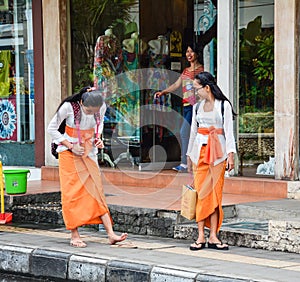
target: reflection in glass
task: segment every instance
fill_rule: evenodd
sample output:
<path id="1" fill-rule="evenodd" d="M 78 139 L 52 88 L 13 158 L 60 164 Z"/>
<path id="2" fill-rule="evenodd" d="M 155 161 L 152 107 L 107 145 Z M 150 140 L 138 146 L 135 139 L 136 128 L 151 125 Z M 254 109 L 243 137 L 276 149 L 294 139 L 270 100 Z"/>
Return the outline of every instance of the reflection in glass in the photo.
<path id="1" fill-rule="evenodd" d="M 239 1 L 239 101 L 239 150 L 241 163 L 240 172 L 243 175 L 254 175 L 257 173 L 256 169 L 259 164 L 269 161 L 274 155 L 274 0 L 267 0 L 265 1 Z"/>

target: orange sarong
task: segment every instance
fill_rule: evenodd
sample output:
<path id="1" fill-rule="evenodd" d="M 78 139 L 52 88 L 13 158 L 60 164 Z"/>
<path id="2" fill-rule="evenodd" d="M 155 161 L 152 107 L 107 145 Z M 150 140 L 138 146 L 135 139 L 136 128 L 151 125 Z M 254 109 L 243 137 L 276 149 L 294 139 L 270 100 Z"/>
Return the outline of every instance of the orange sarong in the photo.
<path id="1" fill-rule="evenodd" d="M 62 211 L 66 229 L 71 230 L 83 225 L 92 224 L 101 224 L 102 222 L 100 217 L 106 213 L 110 213 L 105 199 L 100 172 L 97 163 L 85 154 L 83 157 L 74 155 L 74 154 L 68 151 L 63 152 L 59 153 L 59 170 L 62 204 Z M 87 148 L 90 149 L 90 139 L 93 135 L 93 130 L 81 130 L 80 133 L 83 141 Z M 72 131 L 70 128 L 66 128 L 66 132 L 71 136 L 75 135 L 76 128 Z"/>
<path id="2" fill-rule="evenodd" d="M 206 227 L 210 228 L 210 216 L 217 208 L 219 215 L 218 221 L 217 232 L 218 232 L 221 226 L 224 216 L 222 208 L 222 196 L 224 180 L 224 176 L 226 165 L 226 161 L 222 162 L 214 167 L 213 164 L 208 164 L 205 162 L 205 158 L 207 146 L 202 146 L 199 159 L 198 164 L 193 166 L 194 180 L 194 186 L 197 191 L 198 195 L 196 207 L 196 222 L 204 220 Z"/>

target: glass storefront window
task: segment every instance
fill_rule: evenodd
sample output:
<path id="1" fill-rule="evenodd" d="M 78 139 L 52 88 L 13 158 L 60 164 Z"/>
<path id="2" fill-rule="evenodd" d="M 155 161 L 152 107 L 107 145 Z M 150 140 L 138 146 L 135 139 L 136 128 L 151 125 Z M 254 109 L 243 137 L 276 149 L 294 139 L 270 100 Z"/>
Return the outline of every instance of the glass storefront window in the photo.
<path id="1" fill-rule="evenodd" d="M 258 174 L 265 175 L 274 175 L 274 68 L 274 0 L 266 0 L 262 1 L 254 0 L 239 0 L 239 65 L 238 69 L 239 79 L 239 132 L 238 136 L 240 161 L 240 174 L 246 176 L 253 176 Z"/>
<path id="2" fill-rule="evenodd" d="M 33 54 L 32 9 L 32 0 L 2 0 L 0 3 L 0 133 L 1 159 L 4 164 L 13 165 L 17 164 L 15 160 L 18 156 L 14 156 L 14 151 L 19 151 L 8 147 L 16 142 L 31 143 L 34 141 L 34 97 Z M 34 157 L 32 153 L 26 158 L 32 158 L 32 163 Z"/>
<path id="3" fill-rule="evenodd" d="M 169 2 L 164 2 L 160 5 L 154 5 L 151 0 L 133 1 L 109 1 L 104 6 L 101 0 L 82 7 L 82 1 L 72 0 L 71 5 L 72 48 L 73 66 L 73 80 L 75 92 L 83 86 L 90 85 L 103 90 L 108 108 L 105 118 L 104 135 L 106 162 L 108 157 L 118 165 L 123 161 L 138 165 L 144 163 L 170 162 L 175 160 L 177 165 L 180 158 L 179 144 L 175 135 L 179 135 L 180 119 L 174 120 L 169 113 L 176 112 L 180 116 L 182 103 L 169 95 L 165 101 L 155 101 L 154 93 L 167 87 L 173 82 L 169 74 L 174 67 L 173 76 L 178 75 L 183 67 L 182 49 L 178 50 L 172 55 L 170 51 L 169 41 L 172 33 L 175 40 L 179 39 L 180 48 L 182 48 L 182 39 L 188 23 L 187 18 L 188 10 L 192 17 L 192 10 L 186 8 L 193 6 L 193 0 L 186 1 L 176 1 L 172 8 L 178 16 L 165 17 L 170 11 Z M 189 29 L 193 31 L 193 26 L 189 22 Z M 157 22 L 157 18 L 162 18 L 161 22 Z M 87 21 L 92 24 L 86 25 Z"/>
<path id="4" fill-rule="evenodd" d="M 138 1 L 97 1 L 91 2 L 87 5 L 82 5 L 82 0 L 71 0 L 71 9 L 72 49 L 72 58 L 73 88 L 75 93 L 84 86 L 90 85 L 102 90 L 105 101 L 108 108 L 105 115 L 103 137 L 105 145 L 105 149 L 100 156 L 108 165 L 113 166 L 113 161 L 124 156 L 125 161 L 133 161 L 133 157 L 139 156 L 139 123 L 140 100 L 139 77 L 134 73 L 140 66 L 139 47 L 139 5 Z M 129 153 L 129 145 L 131 148 Z"/>
<path id="5" fill-rule="evenodd" d="M 140 170 L 155 170 L 177 166 L 181 160 L 181 144 L 180 132 L 183 116 L 184 105 L 182 95 L 183 88 L 191 90 L 189 83 L 176 89 L 173 93 L 169 93 L 159 98 L 155 97 L 156 92 L 164 90 L 174 83 L 189 64 L 186 55 L 186 45 L 198 41 L 199 53 L 213 74 L 216 70 L 216 54 L 214 38 L 217 32 L 216 17 L 216 1 L 204 0 L 190 0 L 186 1 L 174 0 L 162 1 L 159 5 L 150 0 L 130 1 L 109 1 L 105 2 L 98 0 L 83 6 L 81 0 L 71 0 L 72 70 L 73 92 L 77 92 L 82 86 L 91 85 L 102 90 L 108 107 L 105 117 L 104 128 L 104 135 L 105 150 L 100 154 L 100 160 L 108 162 L 108 165 L 113 166 L 113 162 L 118 165 L 123 161 L 137 165 Z"/>

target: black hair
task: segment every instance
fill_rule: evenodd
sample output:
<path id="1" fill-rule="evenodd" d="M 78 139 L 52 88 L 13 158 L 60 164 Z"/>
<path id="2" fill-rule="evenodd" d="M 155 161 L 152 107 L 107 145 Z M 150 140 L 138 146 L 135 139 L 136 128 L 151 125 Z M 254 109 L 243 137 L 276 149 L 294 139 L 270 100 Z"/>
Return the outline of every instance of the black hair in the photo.
<path id="1" fill-rule="evenodd" d="M 193 41 L 194 42 L 188 42 L 184 44 L 185 46 L 184 45 L 184 50 L 182 51 L 186 52 L 189 46 L 193 51 L 193 52 L 197 54 L 197 61 L 201 64 L 203 65 L 203 52 L 200 47 L 197 43 Z M 185 57 L 185 52 L 184 55 Z"/>
<path id="2" fill-rule="evenodd" d="M 96 107 L 101 107 L 104 101 L 102 94 L 100 90 L 91 90 L 91 87 L 87 86 L 89 87 L 84 87 L 77 93 L 73 94 L 73 95 L 66 98 L 61 102 L 57 109 L 57 111 L 59 110 L 62 105 L 66 102 L 78 102 L 82 101 L 82 104 L 87 107 L 91 107 L 89 106 Z"/>
<path id="3" fill-rule="evenodd" d="M 237 115 L 234 111 L 232 105 L 230 101 L 223 93 L 219 87 L 216 82 L 216 80 L 212 74 L 208 72 L 204 71 L 199 73 L 195 76 L 195 80 L 204 87 L 208 85 L 209 86 L 214 97 L 219 100 L 227 101 L 230 103 L 232 110 L 233 117 L 235 117 Z"/>

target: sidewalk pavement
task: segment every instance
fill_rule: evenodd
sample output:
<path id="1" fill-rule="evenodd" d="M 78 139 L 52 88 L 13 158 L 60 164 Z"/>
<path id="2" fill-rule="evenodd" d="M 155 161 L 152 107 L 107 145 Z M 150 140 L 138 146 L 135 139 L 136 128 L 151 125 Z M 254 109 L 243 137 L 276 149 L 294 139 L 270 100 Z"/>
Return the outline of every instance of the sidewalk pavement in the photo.
<path id="1" fill-rule="evenodd" d="M 42 226 L 16 225 L 5 224 L 0 226 L 0 272 L 9 272 L 53 279 L 85 281 L 108 281 L 143 282 L 154 281 L 160 282 L 211 281 L 215 282 L 244 281 L 290 281 L 300 281 L 300 258 L 299 254 L 269 251 L 231 246 L 229 251 L 221 251 L 206 249 L 193 252 L 189 250 L 189 240 L 177 240 L 157 237 L 141 236 L 129 234 L 128 240 L 115 246 L 109 246 L 105 233 L 86 228 L 81 228 L 82 237 L 88 244 L 87 248 L 83 249 L 74 248 L 69 245 L 70 234 L 63 228 L 56 229 Z M 174 210 L 180 210 L 181 188 L 160 188 L 117 186 L 105 184 L 104 188 L 109 205 L 127 205 L 136 207 L 159 208 Z M 27 194 L 54 192 L 59 192 L 59 181 L 40 181 L 38 176 L 29 181 Z M 245 202 L 254 202 L 273 199 L 273 197 L 262 197 L 242 195 L 223 194 L 223 205 L 227 205 Z"/>
<path id="2" fill-rule="evenodd" d="M 130 235 L 126 241 L 113 246 L 109 245 L 105 232 L 87 228 L 81 228 L 80 232 L 84 240 L 88 245 L 86 249 L 74 248 L 69 245 L 70 233 L 63 228 L 50 229 L 46 227 L 25 225 L 0 225 L 0 272 L 9 272 L 53 279 L 88 281 L 120 281 L 131 282 L 164 281 L 168 282 L 203 281 L 225 282 L 234 281 L 286 281 L 293 282 L 300 281 L 300 254 L 277 252 L 237 247 L 230 247 L 230 251 L 223 251 L 207 249 L 196 251 L 189 251 L 189 241 L 145 236 Z"/>

